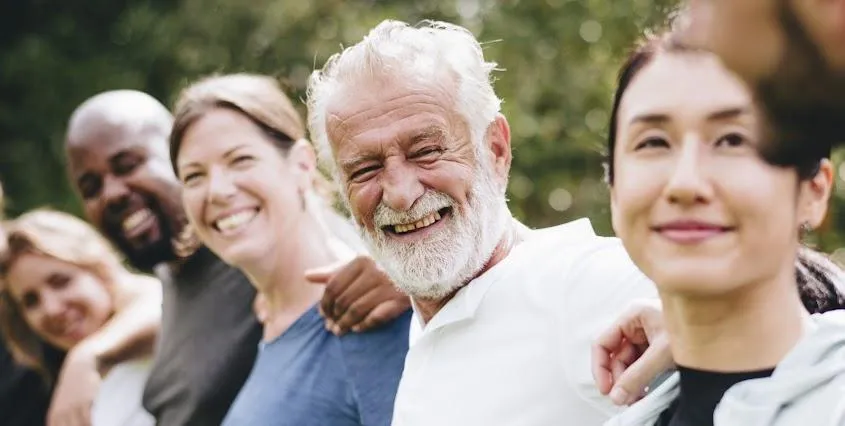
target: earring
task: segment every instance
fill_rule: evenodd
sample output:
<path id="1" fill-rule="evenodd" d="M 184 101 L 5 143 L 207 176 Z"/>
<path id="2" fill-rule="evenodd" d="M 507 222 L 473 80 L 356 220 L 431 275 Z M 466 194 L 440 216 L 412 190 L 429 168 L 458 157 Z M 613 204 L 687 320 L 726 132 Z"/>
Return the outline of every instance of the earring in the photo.
<path id="1" fill-rule="evenodd" d="M 808 235 L 813 229 L 809 222 L 807 221 L 803 221 L 805 222 L 802 222 L 799 228 L 799 232 L 802 237 Z"/>
<path id="2" fill-rule="evenodd" d="M 300 198 L 302 211 L 306 211 L 307 209 L 307 202 L 304 190 L 301 188 L 299 188 L 298 193 Z"/>

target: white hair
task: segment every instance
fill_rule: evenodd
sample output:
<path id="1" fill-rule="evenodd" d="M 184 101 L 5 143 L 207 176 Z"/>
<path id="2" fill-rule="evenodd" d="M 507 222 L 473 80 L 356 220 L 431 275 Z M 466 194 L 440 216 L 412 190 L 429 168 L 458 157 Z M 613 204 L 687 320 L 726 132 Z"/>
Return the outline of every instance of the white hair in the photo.
<path id="1" fill-rule="evenodd" d="M 385 20 L 370 31 L 361 42 L 347 48 L 329 58 L 322 70 L 315 70 L 310 77 L 307 90 L 308 120 L 310 134 L 317 147 L 320 161 L 335 173 L 334 157 L 327 132 L 327 113 L 330 98 L 342 88 L 351 87 L 366 80 L 377 81 L 389 75 L 412 76 L 428 78 L 439 75 L 436 71 L 444 70 L 455 79 L 457 86 L 455 109 L 467 122 L 472 140 L 480 151 L 484 133 L 499 111 L 501 101 L 496 95 L 492 85 L 491 74 L 497 63 L 485 61 L 481 46 L 469 30 L 457 25 L 434 21 L 423 21 L 415 27 L 399 21 Z"/>

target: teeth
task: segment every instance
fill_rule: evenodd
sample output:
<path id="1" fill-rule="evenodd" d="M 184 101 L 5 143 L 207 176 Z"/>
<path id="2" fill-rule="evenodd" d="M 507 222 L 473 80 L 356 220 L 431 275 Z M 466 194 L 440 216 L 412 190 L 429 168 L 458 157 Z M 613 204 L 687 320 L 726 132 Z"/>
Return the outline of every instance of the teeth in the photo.
<path id="1" fill-rule="evenodd" d="M 122 226 L 123 230 L 126 231 L 130 230 L 136 227 L 151 216 L 152 212 L 148 209 L 143 209 L 133 213 L 129 216 L 123 221 Z"/>
<path id="2" fill-rule="evenodd" d="M 220 231 L 230 231 L 239 227 L 250 221 L 256 214 L 256 211 L 252 210 L 242 211 L 226 217 L 220 219 L 216 221 L 216 225 Z"/>
<path id="3" fill-rule="evenodd" d="M 408 224 L 398 224 L 393 226 L 394 232 L 399 234 L 409 232 L 414 230 L 423 228 L 431 225 L 441 219 L 440 213 L 436 211 L 428 215 L 415 222 Z"/>

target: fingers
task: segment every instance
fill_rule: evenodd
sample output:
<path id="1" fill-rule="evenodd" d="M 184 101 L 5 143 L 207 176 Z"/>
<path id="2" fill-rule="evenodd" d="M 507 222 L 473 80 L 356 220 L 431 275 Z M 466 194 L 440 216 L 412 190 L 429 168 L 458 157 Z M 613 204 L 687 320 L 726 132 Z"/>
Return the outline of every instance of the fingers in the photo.
<path id="1" fill-rule="evenodd" d="M 76 417 L 79 423 L 77 424 L 80 426 L 91 426 L 91 412 L 92 406 L 90 405 L 80 407 L 77 411 L 78 415 Z"/>
<path id="2" fill-rule="evenodd" d="M 399 298 L 385 302 L 379 305 L 368 314 L 365 319 L 358 324 L 351 327 L 352 332 L 360 332 L 375 328 L 385 324 L 390 321 L 396 318 L 410 308 L 410 299 L 403 295 Z"/>
<path id="3" fill-rule="evenodd" d="M 310 282 L 317 284 L 325 284 L 342 268 L 347 265 L 347 262 L 339 262 L 333 264 L 311 269 L 305 271 L 305 279 Z"/>
<path id="4" fill-rule="evenodd" d="M 611 390 L 618 377 L 640 356 L 641 350 L 635 345 L 626 339 L 619 328 L 616 328 L 595 343 L 592 348 L 592 360 L 591 365 L 593 377 L 601 394 L 607 395 Z"/>
<path id="5" fill-rule="evenodd" d="M 359 316 L 358 321 L 362 320 L 375 306 L 375 304 L 371 306 L 361 305 L 360 300 L 372 292 L 388 290 L 392 289 L 392 285 L 388 279 L 380 273 L 369 270 L 363 270 L 349 282 L 342 283 L 338 288 L 344 287 L 341 293 L 336 296 L 333 306 L 334 310 L 329 314 L 333 319 L 340 324 L 343 317 L 348 315 L 355 316 Z M 364 311 L 349 312 L 353 308 Z"/>
<path id="6" fill-rule="evenodd" d="M 593 377 L 596 382 L 597 387 L 602 394 L 606 395 L 610 392 L 613 385 L 613 379 L 612 362 L 615 354 L 621 350 L 625 339 L 623 328 L 619 321 L 600 334 L 592 346 L 591 365 Z"/>
<path id="7" fill-rule="evenodd" d="M 640 355 L 649 346 L 649 334 L 660 334 L 662 327 L 662 321 L 659 300 L 636 300 L 614 323 L 598 336 L 592 347 L 591 364 L 593 377 L 600 392 L 606 395 L 611 392 L 614 385 L 620 376 L 624 376 L 624 371 L 629 365 L 633 364 Z M 618 400 L 627 400 L 627 397 L 616 396 Z M 625 389 L 621 388 L 617 393 Z"/>
<path id="8" fill-rule="evenodd" d="M 323 313 L 329 318 L 335 320 L 340 316 L 335 314 L 336 307 L 335 306 L 337 299 L 349 286 L 354 283 L 357 277 L 364 269 L 366 262 L 369 258 L 363 257 L 359 257 L 343 265 L 335 265 L 333 272 L 327 272 L 331 269 L 326 269 L 318 271 L 312 271 L 306 274 L 306 278 L 310 280 L 313 278 L 315 283 L 321 282 L 326 285 L 324 294 L 320 303 L 320 307 Z M 316 281 L 317 277 L 323 281 Z M 327 274 L 332 276 L 326 277 Z"/>
<path id="9" fill-rule="evenodd" d="M 591 364 L 592 374 L 597 387 L 601 394 L 606 395 L 610 392 L 613 384 L 611 366 L 612 358 L 612 354 L 616 346 L 612 345 L 610 349 L 602 343 L 597 342 L 593 344 L 591 351 Z"/>
<path id="10" fill-rule="evenodd" d="M 337 321 L 337 325 L 343 330 L 348 330 L 357 325 L 361 324 L 365 318 L 369 316 L 378 306 L 382 304 L 403 296 L 391 287 L 386 287 L 382 286 L 373 289 L 364 295 L 356 299 L 342 315 Z M 362 327 L 358 329 L 367 329 Z"/>
<path id="11" fill-rule="evenodd" d="M 654 339 L 646 350 L 631 364 L 615 377 L 615 382 L 610 394 L 612 400 L 619 405 L 629 405 L 641 398 L 646 387 L 661 373 L 673 367 L 673 362 L 668 340 L 664 334 Z"/>

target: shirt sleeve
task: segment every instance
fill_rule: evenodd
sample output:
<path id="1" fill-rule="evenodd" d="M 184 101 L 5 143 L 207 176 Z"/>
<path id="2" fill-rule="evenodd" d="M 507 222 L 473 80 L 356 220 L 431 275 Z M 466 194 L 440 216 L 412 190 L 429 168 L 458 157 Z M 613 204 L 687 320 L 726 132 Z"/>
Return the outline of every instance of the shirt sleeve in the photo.
<path id="1" fill-rule="evenodd" d="M 348 378 L 360 417 L 360 424 L 364 426 L 390 426 L 393 412 L 394 401 L 403 369 L 408 346 L 409 329 L 412 311 L 408 310 L 395 320 L 377 329 L 361 333 L 353 333 L 343 336 L 341 340 Z"/>
<path id="2" fill-rule="evenodd" d="M 633 300 L 641 298 L 658 298 L 654 285 L 633 263 L 619 240 L 615 238 L 601 238 L 600 242 L 574 261 L 560 295 L 558 315 L 561 337 L 561 346 L 565 373 L 579 395 L 589 403 L 609 414 L 614 414 L 620 410 L 608 397 L 601 394 L 595 385 L 591 370 L 591 347 L 596 338 L 625 311 Z"/>

